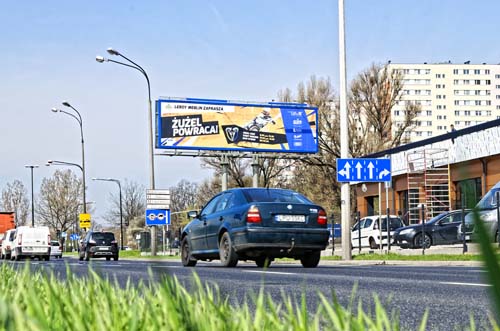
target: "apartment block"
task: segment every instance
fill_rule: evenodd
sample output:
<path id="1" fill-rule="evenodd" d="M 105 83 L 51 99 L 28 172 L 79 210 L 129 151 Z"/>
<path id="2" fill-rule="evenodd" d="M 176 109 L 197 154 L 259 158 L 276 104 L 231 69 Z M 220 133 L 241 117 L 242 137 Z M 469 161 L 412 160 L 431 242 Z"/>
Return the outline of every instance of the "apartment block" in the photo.
<path id="1" fill-rule="evenodd" d="M 485 64 L 472 64 L 468 62 L 461 64 L 447 63 L 417 64 L 389 64 L 389 69 L 399 71 L 403 76 L 403 99 L 392 109 L 393 132 L 404 119 L 405 103 L 411 102 L 421 105 L 421 110 L 415 120 L 416 127 L 410 132 L 405 132 L 405 137 L 412 141 L 416 141 L 449 132 L 451 123 L 457 130 L 484 122 L 500 118 L 500 64 L 495 65 Z"/>

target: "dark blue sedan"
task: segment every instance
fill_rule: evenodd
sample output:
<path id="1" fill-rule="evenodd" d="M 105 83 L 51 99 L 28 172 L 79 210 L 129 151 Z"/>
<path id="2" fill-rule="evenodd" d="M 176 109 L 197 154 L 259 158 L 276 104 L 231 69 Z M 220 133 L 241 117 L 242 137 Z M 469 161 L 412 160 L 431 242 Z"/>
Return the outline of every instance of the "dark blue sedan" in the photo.
<path id="1" fill-rule="evenodd" d="M 304 267 L 309 268 L 316 267 L 320 260 L 321 250 L 325 249 L 328 243 L 329 233 L 327 226 L 327 215 L 323 208 L 315 204 L 301 194 L 291 190 L 258 188 L 238 188 L 222 192 L 213 197 L 200 212 L 195 211 L 189 212 L 189 216 L 195 218 L 182 230 L 181 241 L 181 258 L 184 266 L 195 266 L 198 260 L 209 261 L 219 259 L 224 267 L 235 267 L 239 260 L 248 260 L 255 261 L 258 267 L 268 267 L 275 258 L 290 258 L 299 259 Z"/>

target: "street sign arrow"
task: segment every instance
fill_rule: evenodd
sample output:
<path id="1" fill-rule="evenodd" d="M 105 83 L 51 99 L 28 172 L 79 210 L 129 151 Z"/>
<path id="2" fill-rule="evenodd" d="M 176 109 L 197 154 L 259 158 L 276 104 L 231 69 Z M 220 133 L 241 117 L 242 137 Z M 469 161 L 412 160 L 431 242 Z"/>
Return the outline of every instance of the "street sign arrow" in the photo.
<path id="1" fill-rule="evenodd" d="M 386 176 L 390 174 L 390 171 L 386 169 L 383 169 L 379 174 L 379 179 L 383 179 Z"/>
<path id="2" fill-rule="evenodd" d="M 367 167 L 369 171 L 369 179 L 373 179 L 373 170 L 375 167 L 372 162 L 370 162 Z"/>
<path id="3" fill-rule="evenodd" d="M 355 167 L 357 170 L 357 177 L 360 178 L 361 178 L 361 170 L 363 167 L 360 162 L 357 162 L 356 166 Z"/>

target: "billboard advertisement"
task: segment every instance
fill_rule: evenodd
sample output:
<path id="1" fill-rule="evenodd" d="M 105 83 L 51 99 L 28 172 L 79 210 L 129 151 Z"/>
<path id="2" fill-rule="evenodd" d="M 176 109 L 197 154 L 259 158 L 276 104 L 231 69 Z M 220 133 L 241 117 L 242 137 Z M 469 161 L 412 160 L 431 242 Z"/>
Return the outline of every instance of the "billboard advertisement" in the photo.
<path id="1" fill-rule="evenodd" d="M 157 126 L 158 131 L 156 147 L 160 149 L 169 149 L 235 151 L 300 153 L 316 153 L 318 149 L 317 141 L 318 113 L 317 108 L 295 103 L 242 103 L 220 100 L 186 99 L 179 100 L 171 99 L 157 100 L 156 104 L 158 117 Z"/>

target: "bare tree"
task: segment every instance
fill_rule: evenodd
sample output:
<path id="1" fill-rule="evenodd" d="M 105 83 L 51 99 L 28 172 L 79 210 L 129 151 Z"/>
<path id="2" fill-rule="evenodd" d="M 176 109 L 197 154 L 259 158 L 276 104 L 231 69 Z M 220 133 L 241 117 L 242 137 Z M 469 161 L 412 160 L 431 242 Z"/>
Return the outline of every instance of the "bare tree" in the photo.
<path id="1" fill-rule="evenodd" d="M 136 226 L 144 227 L 145 223 L 145 189 L 144 185 L 126 180 L 122 183 L 122 202 L 123 220 L 124 224 L 131 224 L 131 221 L 135 218 L 142 219 L 142 225 L 140 220 Z M 120 207 L 119 192 L 113 192 L 109 194 L 109 200 L 111 204 L 111 207 L 106 214 L 105 219 L 112 224 L 116 225 L 120 225 Z"/>
<path id="2" fill-rule="evenodd" d="M 350 136 L 357 141 L 354 152 L 359 155 L 371 153 L 400 145 L 404 136 L 403 133 L 414 128 L 414 119 L 421 108 L 413 103 L 407 102 L 405 112 L 405 119 L 394 128 L 392 118 L 392 110 L 395 105 L 402 100 L 403 76 L 399 71 L 391 71 L 387 66 L 373 64 L 370 68 L 360 73 L 354 80 L 351 85 L 351 95 L 349 101 L 349 109 L 351 116 L 357 127 L 356 134 Z"/>
<path id="3" fill-rule="evenodd" d="M 5 187 L 2 192 L 0 206 L 4 211 L 13 212 L 15 213 L 15 222 L 16 226 L 23 225 L 27 224 L 27 220 L 30 209 L 29 204 L 29 200 L 27 195 L 27 191 L 22 182 L 18 180 L 15 180 L 11 183 L 7 183 L 6 189 Z"/>
<path id="4" fill-rule="evenodd" d="M 41 223 L 63 232 L 76 227 L 76 223 L 78 220 L 79 211 L 82 204 L 80 198 L 83 187 L 82 182 L 70 169 L 65 171 L 57 170 L 51 178 L 44 178 L 41 185 L 38 203 L 38 213 Z"/>

